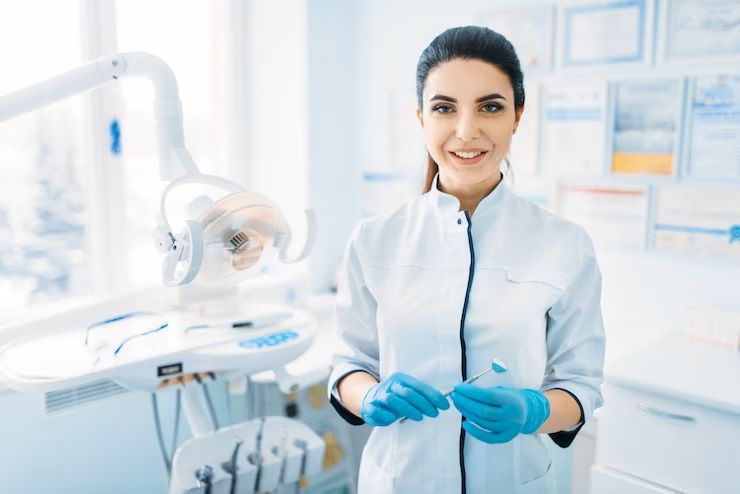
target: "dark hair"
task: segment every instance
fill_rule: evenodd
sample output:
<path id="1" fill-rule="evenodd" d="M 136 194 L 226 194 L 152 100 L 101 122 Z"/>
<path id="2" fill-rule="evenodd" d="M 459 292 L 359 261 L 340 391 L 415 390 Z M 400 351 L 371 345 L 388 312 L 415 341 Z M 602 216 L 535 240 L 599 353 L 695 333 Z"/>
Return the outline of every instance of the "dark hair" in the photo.
<path id="1" fill-rule="evenodd" d="M 416 85 L 417 103 L 420 111 L 423 107 L 422 94 L 429 72 L 440 64 L 454 59 L 473 60 L 478 60 L 492 64 L 507 74 L 511 82 L 514 94 L 514 105 L 516 110 L 520 110 L 524 106 L 525 100 L 525 94 L 523 82 L 523 75 L 518 57 L 512 44 L 502 35 L 488 28 L 479 26 L 465 26 L 448 29 L 436 37 L 423 51 L 417 64 L 416 77 Z M 438 166 L 428 154 L 428 164 L 424 190 L 428 191 L 431 187 L 432 180 L 438 171 Z"/>

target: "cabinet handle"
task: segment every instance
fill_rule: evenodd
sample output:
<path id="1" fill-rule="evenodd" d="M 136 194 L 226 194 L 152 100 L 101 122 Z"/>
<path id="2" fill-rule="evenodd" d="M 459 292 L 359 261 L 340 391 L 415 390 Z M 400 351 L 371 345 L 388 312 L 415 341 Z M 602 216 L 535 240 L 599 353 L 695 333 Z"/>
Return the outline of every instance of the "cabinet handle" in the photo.
<path id="1" fill-rule="evenodd" d="M 695 422 L 695 418 L 691 416 L 673 413 L 664 411 L 643 403 L 638 404 L 638 408 L 643 411 L 659 417 L 686 422 Z"/>

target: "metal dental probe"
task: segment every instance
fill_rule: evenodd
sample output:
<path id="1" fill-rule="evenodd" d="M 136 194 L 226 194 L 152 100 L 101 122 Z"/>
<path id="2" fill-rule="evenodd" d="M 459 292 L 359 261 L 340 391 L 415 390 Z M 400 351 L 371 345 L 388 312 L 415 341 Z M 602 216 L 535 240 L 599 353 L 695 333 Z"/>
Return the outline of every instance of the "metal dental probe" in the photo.
<path id="1" fill-rule="evenodd" d="M 508 368 L 507 364 L 502 360 L 497 358 L 492 358 L 491 366 L 461 382 L 465 384 L 469 384 L 474 382 L 481 377 L 487 373 L 493 371 L 498 374 L 506 372 Z M 452 393 L 454 388 L 451 388 L 442 394 L 446 398 Z M 409 418 L 405 417 L 400 420 L 401 424 Z"/>

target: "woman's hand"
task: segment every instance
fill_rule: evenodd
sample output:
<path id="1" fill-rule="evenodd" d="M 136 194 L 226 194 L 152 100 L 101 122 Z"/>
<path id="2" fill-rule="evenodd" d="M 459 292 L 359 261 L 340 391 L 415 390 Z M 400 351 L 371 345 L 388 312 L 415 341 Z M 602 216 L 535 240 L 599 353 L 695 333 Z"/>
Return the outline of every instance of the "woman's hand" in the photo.
<path id="1" fill-rule="evenodd" d="M 424 416 L 435 417 L 439 414 L 438 409 L 449 409 L 449 404 L 441 392 L 429 385 L 413 377 L 403 373 L 393 373 L 377 384 L 371 387 L 364 397 L 360 409 L 360 416 L 367 424 L 375 426 L 386 426 L 401 418 L 406 417 L 419 422 Z"/>
<path id="2" fill-rule="evenodd" d="M 497 386 L 488 388 L 478 387 L 471 384 L 458 384 L 450 396 L 455 406 L 466 419 L 462 427 L 473 436 L 480 440 L 491 444 L 508 442 L 521 433 L 530 434 L 538 430 L 548 417 L 550 413 L 549 401 L 541 391 Z"/>

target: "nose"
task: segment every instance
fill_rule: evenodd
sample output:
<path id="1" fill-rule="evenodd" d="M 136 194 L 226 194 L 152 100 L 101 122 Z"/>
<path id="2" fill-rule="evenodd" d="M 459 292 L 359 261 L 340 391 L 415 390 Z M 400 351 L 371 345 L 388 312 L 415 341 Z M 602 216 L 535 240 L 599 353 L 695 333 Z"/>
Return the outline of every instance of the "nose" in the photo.
<path id="1" fill-rule="evenodd" d="M 476 116 L 474 112 L 461 112 L 456 126 L 456 137 L 464 142 L 468 142 L 480 137 L 480 128 Z"/>

